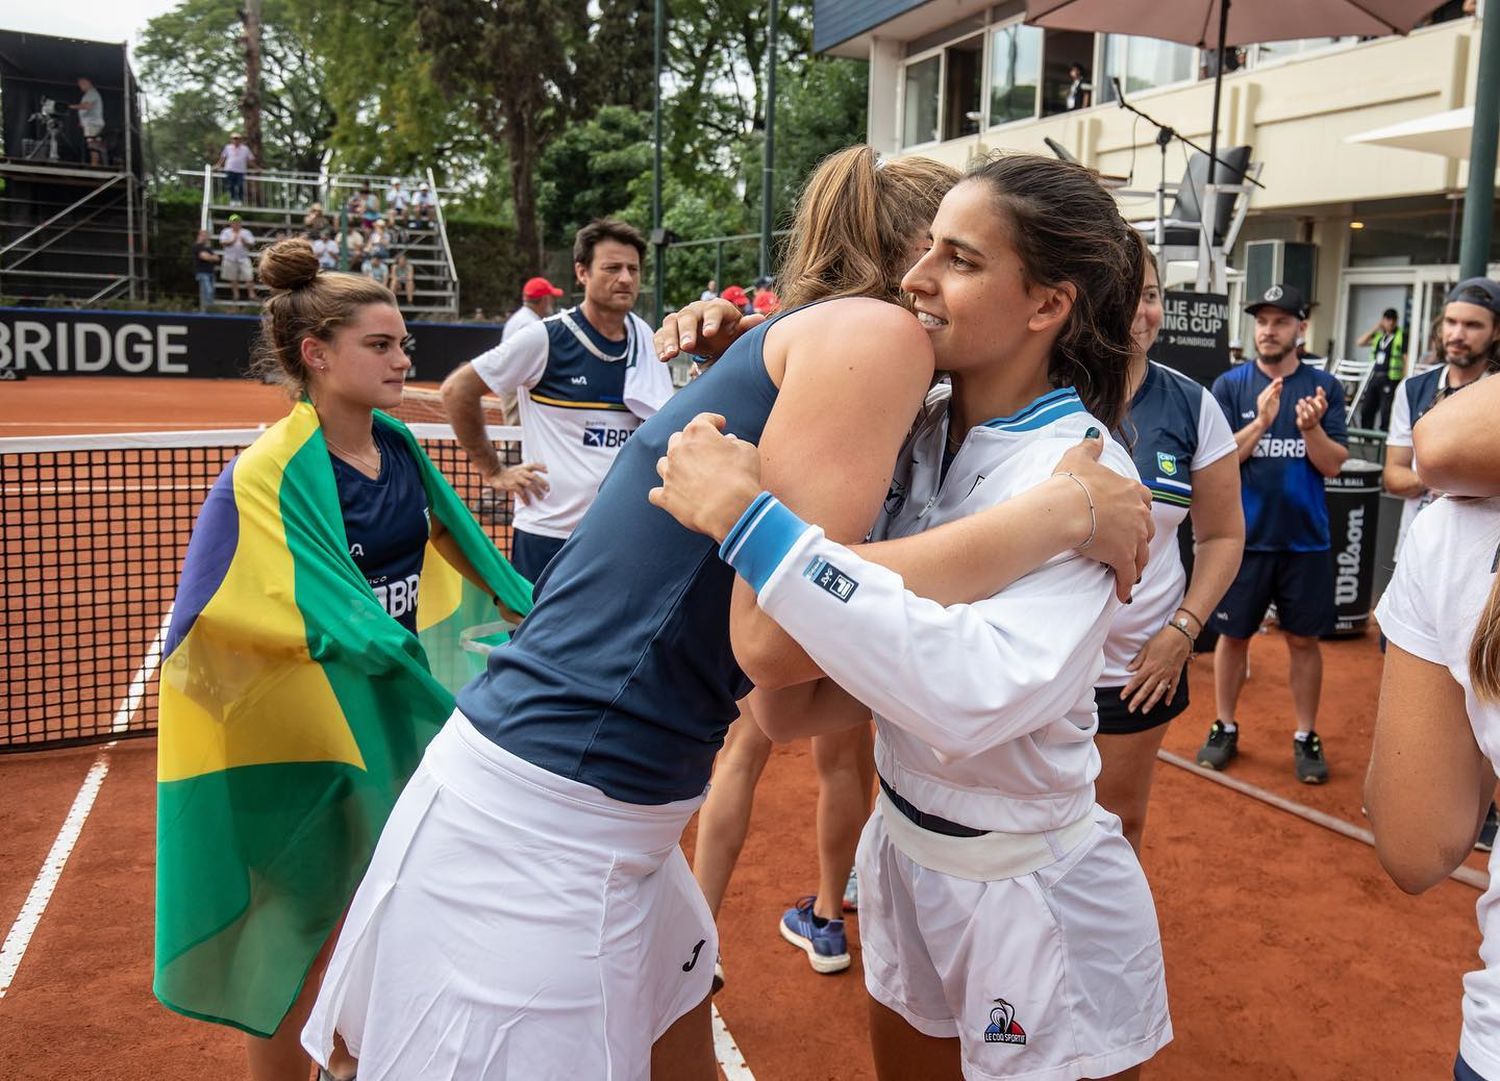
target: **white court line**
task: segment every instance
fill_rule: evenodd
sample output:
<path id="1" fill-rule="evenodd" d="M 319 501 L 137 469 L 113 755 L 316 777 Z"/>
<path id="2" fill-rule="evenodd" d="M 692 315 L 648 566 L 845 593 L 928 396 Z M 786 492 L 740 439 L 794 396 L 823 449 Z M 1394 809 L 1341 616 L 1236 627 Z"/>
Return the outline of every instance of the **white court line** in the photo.
<path id="1" fill-rule="evenodd" d="M 23 956 L 55 889 L 67 860 L 76 843 L 109 768 L 108 751 L 116 745 L 113 741 L 104 745 L 81 785 L 73 803 L 17 917 L 0 948 L 0 998 L 4 997 L 18 969 Z M 171 611 L 170 607 L 113 717 L 112 731 L 118 733 L 125 730 L 141 706 L 148 683 L 160 664 L 162 647 L 170 625 Z"/>
<path id="2" fill-rule="evenodd" d="M 157 633 L 134 676 L 113 718 L 112 732 L 121 733 L 127 728 L 142 704 L 148 683 L 160 664 L 162 647 L 168 632 L 172 616 L 172 609 L 170 605 Z"/>
<path id="3" fill-rule="evenodd" d="M 59 880 L 65 864 L 79 836 L 109 767 L 108 752 L 115 743 L 108 743 L 100 752 L 85 778 L 17 917 L 0 948 L 0 1000 L 4 997 L 15 976 L 25 951 Z"/>
<path id="4" fill-rule="evenodd" d="M 711 1005 L 711 1014 L 715 1055 L 727 1081 L 755 1081 L 754 1076 L 746 1063 L 743 1055 L 735 1043 L 716 1006 Z"/>

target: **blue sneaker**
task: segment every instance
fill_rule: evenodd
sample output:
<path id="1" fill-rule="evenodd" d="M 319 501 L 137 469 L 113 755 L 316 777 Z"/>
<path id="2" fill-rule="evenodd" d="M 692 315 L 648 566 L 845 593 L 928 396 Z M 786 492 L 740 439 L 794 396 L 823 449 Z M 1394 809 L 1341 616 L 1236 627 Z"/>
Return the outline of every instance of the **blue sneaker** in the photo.
<path id="1" fill-rule="evenodd" d="M 843 919 L 828 920 L 819 927 L 813 916 L 814 896 L 804 898 L 785 912 L 779 924 L 780 933 L 785 940 L 801 949 L 807 954 L 811 966 L 817 973 L 828 974 L 844 971 L 851 965 Z"/>

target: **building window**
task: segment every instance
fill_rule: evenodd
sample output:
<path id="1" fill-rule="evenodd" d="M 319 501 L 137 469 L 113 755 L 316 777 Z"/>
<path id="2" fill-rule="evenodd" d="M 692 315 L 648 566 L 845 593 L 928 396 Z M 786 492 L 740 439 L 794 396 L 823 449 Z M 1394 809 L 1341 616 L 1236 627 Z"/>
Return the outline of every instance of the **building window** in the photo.
<path id="1" fill-rule="evenodd" d="M 1261 64 L 1331 47 L 1344 43 L 1357 41 L 1358 37 L 1346 36 L 1302 39 L 1264 43 L 1256 45 L 1256 63 Z"/>
<path id="2" fill-rule="evenodd" d="M 939 96 L 942 58 L 939 54 L 906 66 L 903 95 L 903 146 L 908 147 L 938 140 Z"/>
<path id="3" fill-rule="evenodd" d="M 1101 51 L 1103 59 L 1099 78 L 1095 80 L 1095 101 L 1116 101 L 1112 79 L 1118 79 L 1127 95 L 1153 88 L 1192 80 L 1197 72 L 1196 49 L 1191 46 L 1135 36 L 1105 35 Z"/>
<path id="4" fill-rule="evenodd" d="M 1038 28 L 1017 23 L 992 30 L 991 38 L 990 104 L 989 123 L 993 125 L 1035 117 L 1037 108 L 1037 89 L 1040 76 L 1043 32 Z"/>
<path id="5" fill-rule="evenodd" d="M 983 48 L 983 36 L 979 35 L 954 44 L 945 50 L 945 69 L 942 136 L 945 140 L 976 134 L 979 130 L 982 118 Z"/>

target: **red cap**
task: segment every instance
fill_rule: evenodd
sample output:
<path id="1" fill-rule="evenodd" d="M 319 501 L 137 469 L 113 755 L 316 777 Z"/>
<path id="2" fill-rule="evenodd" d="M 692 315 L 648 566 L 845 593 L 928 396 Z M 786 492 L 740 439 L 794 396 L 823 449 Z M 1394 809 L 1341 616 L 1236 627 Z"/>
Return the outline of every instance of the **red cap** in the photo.
<path id="1" fill-rule="evenodd" d="M 555 287 L 544 277 L 533 277 L 524 284 L 522 292 L 525 299 L 532 300 L 539 299 L 546 296 L 559 297 L 563 296 L 563 290 Z"/>
<path id="2" fill-rule="evenodd" d="M 747 295 L 743 288 L 737 285 L 730 285 L 723 290 L 720 295 L 722 299 L 724 299 L 737 306 L 742 307 L 745 305 L 748 299 Z"/>

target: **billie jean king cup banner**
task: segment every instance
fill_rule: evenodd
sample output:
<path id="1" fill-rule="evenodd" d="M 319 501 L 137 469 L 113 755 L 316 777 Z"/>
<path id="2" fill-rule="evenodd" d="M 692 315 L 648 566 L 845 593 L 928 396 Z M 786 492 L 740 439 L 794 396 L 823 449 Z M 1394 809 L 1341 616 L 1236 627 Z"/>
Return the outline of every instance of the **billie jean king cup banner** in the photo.
<path id="1" fill-rule="evenodd" d="M 259 316 L 21 308 L 0 308 L 0 380 L 32 376 L 73 375 L 117 376 L 126 375 L 199 378 L 242 378 L 248 369 L 250 350 L 259 327 Z M 411 351 L 415 368 L 412 378 L 435 381 L 443 378 L 456 367 L 499 343 L 501 328 L 495 325 L 411 322 L 407 326 L 417 347 Z"/>
<path id="2" fill-rule="evenodd" d="M 1206 386 L 1211 386 L 1214 380 L 1231 366 L 1228 351 L 1229 325 L 1229 308 L 1227 295 L 1168 290 L 1163 297 L 1163 321 L 1154 356 L 1160 363 L 1177 370 Z"/>

